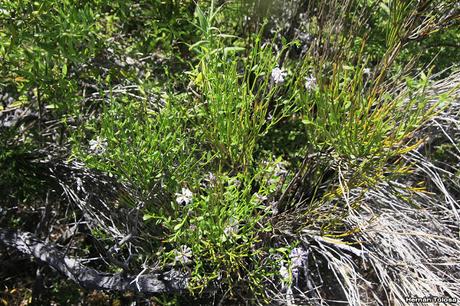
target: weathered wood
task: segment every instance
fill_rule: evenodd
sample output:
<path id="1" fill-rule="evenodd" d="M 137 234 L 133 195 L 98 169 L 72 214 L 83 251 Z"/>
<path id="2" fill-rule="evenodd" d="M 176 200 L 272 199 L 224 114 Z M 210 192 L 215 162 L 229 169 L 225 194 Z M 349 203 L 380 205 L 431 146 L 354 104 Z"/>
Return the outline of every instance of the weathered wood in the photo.
<path id="1" fill-rule="evenodd" d="M 130 291 L 140 292 L 145 294 L 168 293 L 182 291 L 186 289 L 187 283 L 187 276 L 180 272 L 175 270 L 170 270 L 159 273 L 139 275 L 127 275 L 120 273 L 104 273 L 88 267 L 82 264 L 80 259 L 67 256 L 55 246 L 51 244 L 43 242 L 31 233 L 0 228 L 0 242 L 21 252 L 32 256 L 56 270 L 85 289 L 119 291 L 119 292 Z"/>

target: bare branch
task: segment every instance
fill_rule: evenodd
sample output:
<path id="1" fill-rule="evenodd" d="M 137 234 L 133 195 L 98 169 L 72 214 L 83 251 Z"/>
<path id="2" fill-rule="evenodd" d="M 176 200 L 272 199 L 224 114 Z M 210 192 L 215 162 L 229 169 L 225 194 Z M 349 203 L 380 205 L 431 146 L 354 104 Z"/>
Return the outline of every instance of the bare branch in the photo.
<path id="1" fill-rule="evenodd" d="M 67 256 L 55 246 L 43 242 L 31 233 L 0 228 L 0 242 L 17 250 L 18 251 L 32 256 L 63 274 L 67 278 L 77 283 L 82 287 L 86 289 L 91 289 L 117 291 L 121 292 L 128 291 L 140 292 L 146 294 L 168 293 L 182 291 L 186 289 L 188 276 L 176 270 L 171 270 L 160 273 L 137 275 L 126 275 L 122 273 L 104 273 L 88 267 L 82 264 L 83 260 Z"/>

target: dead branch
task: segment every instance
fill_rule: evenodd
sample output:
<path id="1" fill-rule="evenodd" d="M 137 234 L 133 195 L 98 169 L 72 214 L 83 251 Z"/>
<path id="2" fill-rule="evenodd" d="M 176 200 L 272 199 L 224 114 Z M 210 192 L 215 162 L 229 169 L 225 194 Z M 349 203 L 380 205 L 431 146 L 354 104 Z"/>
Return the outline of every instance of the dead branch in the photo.
<path id="1" fill-rule="evenodd" d="M 119 292 L 132 291 L 147 294 L 168 293 L 182 291 L 186 289 L 187 285 L 187 276 L 176 270 L 171 270 L 160 273 L 137 275 L 126 275 L 122 273 L 109 273 L 101 272 L 81 264 L 82 259 L 74 258 L 67 256 L 55 246 L 51 244 L 43 242 L 31 233 L 0 228 L 0 242 L 25 254 L 32 256 L 56 270 L 85 289 L 119 291 Z"/>

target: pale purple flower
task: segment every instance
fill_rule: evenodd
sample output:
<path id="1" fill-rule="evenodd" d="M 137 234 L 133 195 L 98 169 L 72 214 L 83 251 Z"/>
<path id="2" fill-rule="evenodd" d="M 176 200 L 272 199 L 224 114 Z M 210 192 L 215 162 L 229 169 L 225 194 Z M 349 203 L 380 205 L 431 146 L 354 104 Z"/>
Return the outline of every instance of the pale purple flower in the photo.
<path id="1" fill-rule="evenodd" d="M 266 196 L 264 196 L 257 193 L 256 193 L 252 196 L 254 196 L 256 201 L 260 203 L 261 203 L 267 200 L 269 198 Z"/>
<path id="2" fill-rule="evenodd" d="M 310 91 L 310 90 L 314 90 L 317 86 L 317 81 L 316 79 L 312 74 L 305 79 L 305 88 Z"/>
<path id="3" fill-rule="evenodd" d="M 211 172 L 209 172 L 207 177 L 206 180 L 208 182 L 208 186 L 210 187 L 214 187 L 216 185 L 217 179 L 215 175 Z"/>
<path id="4" fill-rule="evenodd" d="M 235 219 L 231 217 L 230 219 L 229 217 L 228 225 L 224 230 L 224 234 L 228 237 L 230 237 L 237 234 L 238 232 L 238 221 Z"/>
<path id="5" fill-rule="evenodd" d="M 179 250 L 175 250 L 175 255 L 176 253 L 175 260 L 175 261 L 184 264 L 191 262 L 192 255 L 192 251 L 188 246 L 184 245 L 180 246 Z"/>
<path id="6" fill-rule="evenodd" d="M 209 172 L 208 177 L 211 182 L 215 182 L 216 180 L 216 176 L 211 172 Z"/>
<path id="7" fill-rule="evenodd" d="M 277 67 L 273 69 L 271 73 L 272 80 L 273 80 L 275 84 L 283 83 L 284 82 L 284 78 L 287 76 L 287 72 L 286 72 L 278 67 Z"/>
<path id="8" fill-rule="evenodd" d="M 278 204 L 278 202 L 276 201 L 271 201 L 269 204 L 269 206 L 273 215 L 275 215 L 279 213 Z"/>
<path id="9" fill-rule="evenodd" d="M 302 249 L 303 248 L 297 247 L 293 249 L 292 250 L 289 256 L 291 260 L 291 265 L 293 269 L 300 267 L 304 264 L 302 263 L 307 260 L 307 252 Z"/>
<path id="10" fill-rule="evenodd" d="M 176 193 L 176 200 L 177 204 L 182 205 L 187 205 L 193 202 L 193 194 L 188 188 L 184 187 L 183 186 L 181 193 Z"/>

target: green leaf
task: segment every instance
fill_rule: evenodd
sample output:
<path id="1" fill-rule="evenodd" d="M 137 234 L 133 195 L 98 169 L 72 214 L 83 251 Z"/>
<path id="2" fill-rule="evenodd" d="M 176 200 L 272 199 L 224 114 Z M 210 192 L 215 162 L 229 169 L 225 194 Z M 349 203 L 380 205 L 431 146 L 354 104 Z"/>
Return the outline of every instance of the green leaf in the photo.
<path id="1" fill-rule="evenodd" d="M 174 226 L 173 231 L 178 231 L 183 225 L 182 221 L 181 223 L 178 224 Z"/>
<path id="2" fill-rule="evenodd" d="M 154 215 L 150 214 L 144 214 L 143 217 L 143 221 L 146 221 L 154 218 Z"/>
<path id="3" fill-rule="evenodd" d="M 390 8 L 384 3 L 380 3 L 380 6 L 387 15 L 390 16 Z"/>
<path id="4" fill-rule="evenodd" d="M 64 65 L 62 67 L 62 77 L 65 77 L 67 75 L 68 69 L 67 65 L 64 63 Z"/>
<path id="5" fill-rule="evenodd" d="M 245 49 L 246 48 L 238 47 L 227 47 L 225 48 L 224 49 L 224 57 L 227 57 L 228 53 L 231 52 L 235 52 L 235 53 L 240 51 L 244 51 Z"/>

